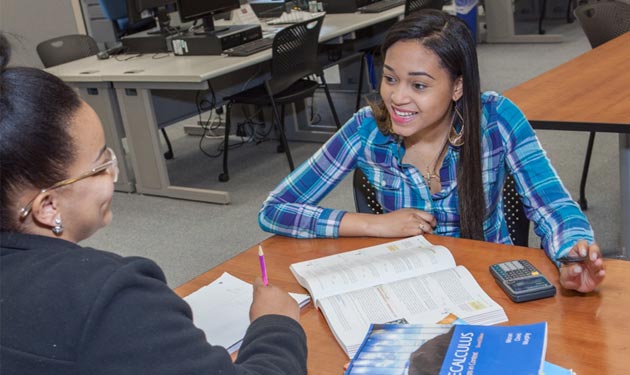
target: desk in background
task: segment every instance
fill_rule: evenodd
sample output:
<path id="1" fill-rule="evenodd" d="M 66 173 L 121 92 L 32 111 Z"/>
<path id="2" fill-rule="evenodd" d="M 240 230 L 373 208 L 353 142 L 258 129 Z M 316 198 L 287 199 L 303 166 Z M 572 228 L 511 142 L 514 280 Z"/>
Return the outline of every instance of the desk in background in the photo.
<path id="1" fill-rule="evenodd" d="M 261 83 L 268 72 L 267 64 L 272 54 L 270 49 L 245 57 L 203 56 L 174 56 L 170 54 L 145 55 L 129 59 L 127 54 L 106 60 L 97 60 L 94 56 L 57 66 L 48 70 L 79 90 L 82 97 L 96 110 L 104 124 L 107 141 L 118 155 L 126 155 L 120 166 L 121 178 L 116 190 L 131 191 L 135 188 L 138 193 L 225 204 L 230 202 L 229 192 L 171 185 L 162 152 L 158 135 L 158 127 L 179 121 L 197 114 L 196 93 L 212 88 L 218 106 L 223 97 L 242 90 L 245 83 L 251 86 Z M 358 30 L 369 28 L 376 24 L 396 19 L 404 11 L 402 6 L 377 14 L 332 14 L 326 16 L 320 35 L 320 42 L 335 40 L 340 43 L 349 38 L 353 38 Z M 312 130 L 307 122 L 299 121 L 295 115 L 287 115 L 294 116 L 287 121 L 287 135 L 321 141 L 327 139 L 336 128 L 332 124 L 328 130 L 319 126 Z M 359 49 L 362 41 L 354 40 Z M 127 147 L 122 144 L 126 137 Z"/>
<path id="2" fill-rule="evenodd" d="M 630 330 L 630 264 L 621 260 L 606 260 L 606 279 L 597 292 L 582 295 L 576 292 L 563 290 L 559 285 L 557 269 L 540 249 L 532 249 L 438 236 L 426 235 L 429 242 L 446 246 L 453 254 L 457 264 L 466 266 L 489 296 L 503 307 L 509 319 L 508 325 L 524 324 L 544 321 L 548 322 L 548 333 L 547 360 L 566 368 L 571 368 L 580 375 L 593 374 L 620 375 L 627 373 L 630 363 L 627 334 Z M 359 238 L 323 239 L 306 240 L 275 236 L 263 242 L 268 273 L 270 282 L 290 292 L 306 293 L 294 278 L 289 269 L 290 264 L 387 242 L 393 239 Z M 511 301 L 496 283 L 487 268 L 494 263 L 525 258 L 538 268 L 559 288 L 555 297 L 518 304 Z M 310 374 L 342 374 L 344 365 L 349 360 L 334 338 L 323 316 L 311 303 L 302 309 L 300 322 L 306 331 L 308 348 L 308 370 Z M 258 248 L 255 246 L 175 289 L 176 293 L 183 297 L 210 283 L 226 272 L 249 282 L 260 276 L 258 261 Z"/>
<path id="3" fill-rule="evenodd" d="M 619 133 L 619 158 L 620 172 L 622 257 L 630 259 L 630 70 L 627 65 L 630 60 L 630 33 L 626 33 L 549 71 L 506 91 L 504 95 L 512 100 L 522 110 L 534 128 L 569 131 L 590 131 Z"/>

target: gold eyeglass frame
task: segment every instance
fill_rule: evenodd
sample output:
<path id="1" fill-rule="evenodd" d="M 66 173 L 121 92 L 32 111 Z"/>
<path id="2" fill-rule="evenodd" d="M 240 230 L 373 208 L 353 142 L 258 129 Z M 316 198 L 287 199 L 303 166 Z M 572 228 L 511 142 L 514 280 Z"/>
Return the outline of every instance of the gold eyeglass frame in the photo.
<path id="1" fill-rule="evenodd" d="M 32 206 L 36 198 L 41 194 L 75 183 L 79 181 L 96 175 L 108 170 L 108 169 L 113 168 L 114 172 L 113 177 L 114 177 L 113 182 L 117 182 L 118 174 L 118 165 L 117 158 L 114 152 L 110 147 L 106 147 L 106 150 L 110 153 L 111 159 L 102 164 L 95 167 L 88 171 L 83 173 L 78 176 L 60 181 L 47 188 L 43 189 L 24 206 L 19 211 L 20 215 L 20 219 L 25 219 L 32 210 Z"/>

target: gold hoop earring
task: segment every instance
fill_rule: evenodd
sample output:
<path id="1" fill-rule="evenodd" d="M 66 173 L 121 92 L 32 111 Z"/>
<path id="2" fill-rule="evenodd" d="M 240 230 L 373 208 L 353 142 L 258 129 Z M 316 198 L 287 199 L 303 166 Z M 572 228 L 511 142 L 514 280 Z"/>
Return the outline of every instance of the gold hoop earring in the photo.
<path id="1" fill-rule="evenodd" d="M 456 147 L 461 147 L 464 143 L 464 120 L 462 115 L 458 109 L 456 104 L 454 108 L 454 113 L 452 118 L 451 125 L 448 138 L 450 144 Z M 457 115 L 461 124 L 461 127 L 459 132 L 456 131 L 455 126 L 455 119 Z"/>

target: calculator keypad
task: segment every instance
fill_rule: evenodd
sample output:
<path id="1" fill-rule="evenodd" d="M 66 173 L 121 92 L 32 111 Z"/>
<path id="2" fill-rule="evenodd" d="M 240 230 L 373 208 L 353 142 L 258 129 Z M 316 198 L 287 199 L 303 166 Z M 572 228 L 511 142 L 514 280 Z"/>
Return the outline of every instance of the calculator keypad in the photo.
<path id="1" fill-rule="evenodd" d="M 519 260 L 517 261 L 513 261 L 501 263 L 493 267 L 502 278 L 510 280 L 528 276 L 535 276 L 540 274 L 535 267 L 525 260 Z"/>

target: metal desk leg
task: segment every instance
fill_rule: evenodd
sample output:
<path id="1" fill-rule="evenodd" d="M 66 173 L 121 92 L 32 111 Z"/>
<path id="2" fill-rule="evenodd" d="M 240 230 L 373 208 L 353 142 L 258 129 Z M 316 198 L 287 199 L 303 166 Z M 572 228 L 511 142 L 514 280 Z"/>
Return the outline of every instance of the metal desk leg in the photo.
<path id="1" fill-rule="evenodd" d="M 127 153 L 123 145 L 122 141 L 125 136 L 118 104 L 115 92 L 110 82 L 92 82 L 90 83 L 71 83 L 78 91 L 81 98 L 93 108 L 98 115 L 103 125 L 107 145 L 112 148 L 118 158 L 118 166 L 119 170 L 118 181 L 115 185 L 115 191 L 131 192 L 135 192 L 135 187 L 134 174 L 127 159 Z"/>
<path id="2" fill-rule="evenodd" d="M 546 0 L 542 0 L 541 5 L 540 13 L 539 16 L 538 29 L 538 33 L 541 35 L 545 34 L 545 30 L 542 28 L 542 24 L 546 14 L 546 10 L 547 2 Z"/>
<path id="3" fill-rule="evenodd" d="M 622 255 L 624 259 L 630 260 L 630 133 L 621 133 L 619 137 L 620 167 L 620 187 L 622 216 L 621 220 L 622 246 Z"/>
<path id="4" fill-rule="evenodd" d="M 229 192 L 176 186 L 171 186 L 169 179 L 165 161 L 160 146 L 155 110 L 151 95 L 151 86 L 140 83 L 116 83 L 116 92 L 120 106 L 123 123 L 127 136 L 129 150 L 133 167 L 136 172 L 136 188 L 139 193 L 190 200 L 226 204 L 230 202 Z M 195 84 L 173 84 L 163 83 L 160 88 L 178 90 L 200 90 L 208 88 L 206 82 Z"/>

